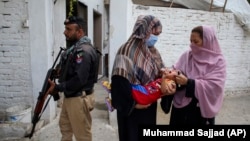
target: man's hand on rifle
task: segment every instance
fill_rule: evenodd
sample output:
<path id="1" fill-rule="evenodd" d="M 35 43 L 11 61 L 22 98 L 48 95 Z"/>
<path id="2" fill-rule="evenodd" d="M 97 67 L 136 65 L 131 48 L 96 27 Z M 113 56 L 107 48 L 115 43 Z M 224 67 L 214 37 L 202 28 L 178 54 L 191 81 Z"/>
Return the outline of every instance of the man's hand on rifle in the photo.
<path id="1" fill-rule="evenodd" d="M 60 69 L 58 65 L 57 65 L 55 69 L 53 69 L 52 73 L 52 77 L 55 78 L 59 78 L 61 69 Z"/>
<path id="2" fill-rule="evenodd" d="M 53 95 L 58 93 L 59 92 L 55 90 L 55 84 L 56 86 L 55 82 L 54 82 L 50 79 L 48 79 L 49 84 L 50 86 L 46 93 L 49 94 Z"/>

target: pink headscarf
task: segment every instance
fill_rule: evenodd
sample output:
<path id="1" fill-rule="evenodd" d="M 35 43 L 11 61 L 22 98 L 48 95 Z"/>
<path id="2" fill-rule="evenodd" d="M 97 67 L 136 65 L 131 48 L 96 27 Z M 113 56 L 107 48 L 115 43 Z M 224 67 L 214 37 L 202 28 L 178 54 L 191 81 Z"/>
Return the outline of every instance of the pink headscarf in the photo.
<path id="1" fill-rule="evenodd" d="M 195 96 L 198 100 L 199 108 L 200 106 L 201 113 L 204 118 L 210 118 L 214 117 L 219 111 L 222 105 L 224 92 L 224 88 L 226 77 L 226 63 L 224 58 L 221 52 L 219 44 L 214 31 L 213 27 L 209 26 L 202 26 L 203 30 L 203 47 L 197 47 L 193 45 L 189 45 L 191 49 L 182 54 L 180 58 L 174 66 L 177 69 L 181 71 L 189 78 L 195 80 Z M 177 91 L 174 96 L 173 103 L 176 108 L 181 108 L 189 104 L 192 99 L 185 96 L 186 89 L 181 91 Z"/>

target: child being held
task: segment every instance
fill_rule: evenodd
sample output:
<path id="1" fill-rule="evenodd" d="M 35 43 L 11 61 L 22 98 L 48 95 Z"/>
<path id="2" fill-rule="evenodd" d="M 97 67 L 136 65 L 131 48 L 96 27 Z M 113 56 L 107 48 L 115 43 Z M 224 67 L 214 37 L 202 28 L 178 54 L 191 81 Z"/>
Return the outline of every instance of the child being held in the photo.
<path id="1" fill-rule="evenodd" d="M 165 95 L 169 95 L 167 93 L 163 93 L 166 86 L 166 85 L 170 83 L 173 87 L 175 84 L 175 76 L 178 75 L 178 71 L 176 70 L 165 70 L 163 74 L 162 78 L 157 79 L 145 85 L 135 84 L 131 84 L 132 86 L 132 95 L 136 102 L 139 104 L 145 105 L 150 104 L 156 101 L 161 97 Z M 111 89 L 110 83 L 107 81 L 103 81 L 102 84 L 105 89 L 110 93 Z"/>
<path id="2" fill-rule="evenodd" d="M 164 90 L 167 84 L 171 84 L 173 88 L 175 84 L 175 76 L 178 75 L 178 71 L 174 70 L 166 70 L 168 71 L 164 71 L 162 78 L 157 79 L 145 85 L 134 84 L 130 84 L 132 85 L 132 95 L 136 102 L 139 104 L 145 105 L 150 104 L 158 100 L 159 98 L 163 96 L 168 95 L 168 93 L 164 93 L 165 90 Z"/>

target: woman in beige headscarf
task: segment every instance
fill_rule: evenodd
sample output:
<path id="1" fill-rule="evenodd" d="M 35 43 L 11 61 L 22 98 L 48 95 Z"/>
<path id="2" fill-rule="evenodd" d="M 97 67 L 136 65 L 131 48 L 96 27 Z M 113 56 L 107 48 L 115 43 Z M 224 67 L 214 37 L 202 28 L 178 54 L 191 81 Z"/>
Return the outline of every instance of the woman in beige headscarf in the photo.
<path id="1" fill-rule="evenodd" d="M 135 24 L 133 32 L 128 41 L 123 44 L 119 49 L 116 55 L 115 60 L 113 67 L 111 80 L 112 80 L 111 86 L 111 90 L 112 102 L 113 107 L 117 109 L 117 114 L 119 137 L 120 141 L 138 141 L 138 125 L 145 124 L 156 124 L 156 114 L 157 102 L 151 103 L 153 104 L 143 105 L 136 103 L 131 94 L 132 89 L 131 84 L 137 84 L 144 85 L 160 77 L 161 68 L 164 67 L 159 53 L 155 47 L 149 49 L 150 43 L 152 43 L 151 39 L 156 38 L 162 31 L 162 26 L 159 20 L 153 16 L 149 15 L 145 16 L 139 16 Z M 175 88 L 166 90 L 169 94 L 175 92 Z M 154 52 L 157 55 L 153 55 Z"/>

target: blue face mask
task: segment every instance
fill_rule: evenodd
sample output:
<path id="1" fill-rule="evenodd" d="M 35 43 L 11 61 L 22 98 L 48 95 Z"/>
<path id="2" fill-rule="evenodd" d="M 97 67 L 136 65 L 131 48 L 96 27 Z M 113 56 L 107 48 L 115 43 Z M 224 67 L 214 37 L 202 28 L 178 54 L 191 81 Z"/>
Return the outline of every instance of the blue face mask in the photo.
<path id="1" fill-rule="evenodd" d="M 149 38 L 146 40 L 146 45 L 147 43 L 148 47 L 153 47 L 157 41 L 158 39 L 159 38 L 155 35 L 151 34 Z"/>

